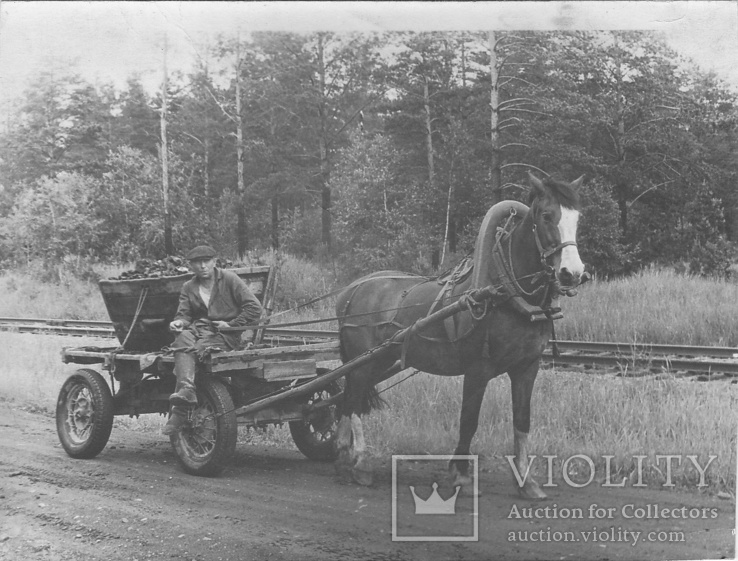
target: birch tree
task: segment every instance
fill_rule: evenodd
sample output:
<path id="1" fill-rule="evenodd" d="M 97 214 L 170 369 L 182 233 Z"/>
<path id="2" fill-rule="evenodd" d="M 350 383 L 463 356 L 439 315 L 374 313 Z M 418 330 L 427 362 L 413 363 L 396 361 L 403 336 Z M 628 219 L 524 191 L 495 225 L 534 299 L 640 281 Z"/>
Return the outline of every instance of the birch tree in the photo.
<path id="1" fill-rule="evenodd" d="M 168 48 L 168 43 L 166 35 L 163 42 L 163 64 L 162 68 L 163 74 L 161 89 L 160 132 L 160 157 L 162 173 L 162 184 L 164 227 L 164 243 L 166 255 L 174 255 L 174 248 L 172 236 L 172 221 L 170 209 L 169 188 L 169 168 L 168 164 L 169 152 L 167 130 L 168 108 L 168 99 L 169 95 L 167 62 Z"/>

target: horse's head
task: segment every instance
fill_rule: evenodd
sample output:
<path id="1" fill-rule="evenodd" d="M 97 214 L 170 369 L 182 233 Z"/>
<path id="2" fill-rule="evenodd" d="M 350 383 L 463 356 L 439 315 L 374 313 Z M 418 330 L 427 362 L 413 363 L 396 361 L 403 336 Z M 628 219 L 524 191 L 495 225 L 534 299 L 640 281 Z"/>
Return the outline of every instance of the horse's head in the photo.
<path id="1" fill-rule="evenodd" d="M 576 236 L 580 210 L 579 196 L 577 192 L 583 180 L 583 176 L 571 183 L 561 182 L 549 178 L 542 181 L 530 174 L 530 180 L 532 185 L 530 207 L 538 249 L 542 261 L 554 268 L 557 279 L 563 291 L 572 289 L 581 283 L 584 275 L 584 265 L 580 258 L 576 243 Z"/>

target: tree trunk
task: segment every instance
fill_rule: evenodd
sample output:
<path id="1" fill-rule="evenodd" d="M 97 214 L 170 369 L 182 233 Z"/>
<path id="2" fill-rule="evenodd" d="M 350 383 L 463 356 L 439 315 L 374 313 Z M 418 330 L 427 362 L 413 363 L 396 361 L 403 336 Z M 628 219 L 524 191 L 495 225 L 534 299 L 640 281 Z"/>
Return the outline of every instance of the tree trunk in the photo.
<path id="1" fill-rule="evenodd" d="M 449 240 L 451 227 L 451 216 L 453 193 L 453 180 L 451 180 L 451 184 L 449 187 L 447 197 L 447 204 L 445 226 L 444 237 L 441 255 L 440 260 L 440 264 L 444 263 L 446 255 L 446 249 L 449 244 Z"/>
<path id="2" fill-rule="evenodd" d="M 212 195 L 210 191 L 210 175 L 211 171 L 210 152 L 210 143 L 207 137 L 204 142 L 204 192 L 206 196 L 209 200 L 212 200 Z"/>
<path id="3" fill-rule="evenodd" d="M 488 31 L 488 40 L 490 56 L 490 73 L 491 81 L 490 104 L 491 111 L 490 128 L 490 147 L 491 151 L 490 170 L 490 178 L 492 197 L 492 204 L 502 201 L 502 188 L 500 155 L 499 138 L 499 91 L 498 87 L 499 81 L 497 63 L 496 40 L 496 35 L 494 31 Z"/>
<path id="4" fill-rule="evenodd" d="M 447 196 L 447 203 L 445 224 L 444 237 L 441 254 L 440 263 L 443 264 L 445 260 L 447 246 L 449 245 L 449 241 L 451 228 L 453 197 L 454 191 L 454 161 L 452 158 L 448 175 L 449 181 L 449 186 Z"/>
<path id="5" fill-rule="evenodd" d="M 237 249 L 238 257 L 242 260 L 248 248 L 248 232 L 246 218 L 245 197 L 246 193 L 244 177 L 243 121 L 241 102 L 241 66 L 240 35 L 237 42 L 236 83 L 236 114 L 237 136 L 237 204 L 238 208 L 237 213 Z"/>
<path id="6" fill-rule="evenodd" d="M 271 200 L 271 217 L 272 237 L 272 247 L 275 251 L 279 249 L 279 203 L 278 196 L 275 195 Z"/>
<path id="7" fill-rule="evenodd" d="M 326 75 L 324 55 L 323 37 L 320 33 L 318 36 L 318 48 L 317 59 L 320 89 L 318 99 L 318 109 L 320 120 L 319 149 L 320 161 L 320 167 L 322 187 L 321 191 L 322 201 L 322 213 L 321 217 L 322 225 L 322 243 L 329 251 L 331 247 L 331 191 L 329 185 L 329 170 L 327 136 L 327 130 L 328 126 L 327 121 L 325 96 L 326 92 Z"/>
<path id="8" fill-rule="evenodd" d="M 331 190 L 329 187 L 325 186 L 322 191 L 321 206 L 322 204 L 322 243 L 330 250 L 331 248 L 331 216 L 330 212 L 331 204 Z"/>
<path id="9" fill-rule="evenodd" d="M 623 187 L 616 188 L 617 192 L 618 203 L 619 211 L 619 224 L 622 238 L 625 239 L 628 233 L 628 210 L 627 199 L 624 193 L 627 189 Z"/>
<path id="10" fill-rule="evenodd" d="M 457 232 L 456 219 L 452 217 L 449 223 L 449 251 L 454 254 L 457 250 Z"/>
<path id="11" fill-rule="evenodd" d="M 424 74 L 423 79 L 423 89 L 425 117 L 426 139 L 427 160 L 428 170 L 429 186 L 431 190 L 434 188 L 435 179 L 434 168 L 433 142 L 432 139 L 432 120 L 430 104 L 428 78 Z"/>
<path id="12" fill-rule="evenodd" d="M 164 43 L 163 72 L 163 77 L 161 93 L 162 99 L 162 105 L 160 115 L 160 131 L 161 139 L 160 154 L 162 169 L 162 185 L 164 212 L 164 237 L 165 255 L 174 255 L 174 253 L 171 218 L 170 211 L 169 190 L 168 150 L 167 127 L 167 120 L 168 102 L 167 98 L 168 82 L 167 59 L 167 38 L 165 34 Z"/>
<path id="13" fill-rule="evenodd" d="M 615 120 L 616 125 L 613 137 L 615 155 L 617 164 L 621 171 L 625 169 L 626 159 L 624 147 L 625 130 L 624 117 L 624 108 L 622 104 L 622 99 L 620 86 L 623 84 L 623 77 L 621 71 L 622 66 L 620 62 L 620 51 L 619 48 L 615 50 L 616 62 L 614 70 L 616 82 L 616 105 L 615 109 L 616 113 Z M 620 221 L 621 235 L 624 240 L 627 236 L 628 232 L 628 200 L 630 196 L 630 186 L 621 173 L 621 177 L 616 186 L 617 195 L 617 200 L 620 212 Z"/>

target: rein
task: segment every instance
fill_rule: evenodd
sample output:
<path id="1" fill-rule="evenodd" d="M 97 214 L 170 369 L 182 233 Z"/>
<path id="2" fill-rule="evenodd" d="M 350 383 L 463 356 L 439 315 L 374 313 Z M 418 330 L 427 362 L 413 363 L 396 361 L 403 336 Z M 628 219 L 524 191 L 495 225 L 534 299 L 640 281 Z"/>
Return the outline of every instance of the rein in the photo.
<path id="1" fill-rule="evenodd" d="M 514 222 L 518 212 L 512 207 L 505 225 L 498 229 L 496 242 L 492 250 L 494 260 L 497 262 L 503 277 L 502 282 L 510 287 L 512 295 L 522 296 L 526 301 L 538 299 L 542 290 L 539 303 L 529 302 L 542 308 L 549 296 L 551 287 L 555 282 L 555 271 L 545 260 L 564 246 L 545 250 L 542 245 L 535 224 L 533 226 L 533 231 L 543 269 L 534 273 L 520 277 L 516 276 L 513 265 L 512 244 L 512 238 L 514 233 L 523 222 Z M 545 277 L 545 283 L 528 291 L 523 288 L 519 281 L 531 277 L 533 286 Z M 507 247 L 503 249 L 505 242 Z M 504 249 L 508 250 L 506 255 Z"/>

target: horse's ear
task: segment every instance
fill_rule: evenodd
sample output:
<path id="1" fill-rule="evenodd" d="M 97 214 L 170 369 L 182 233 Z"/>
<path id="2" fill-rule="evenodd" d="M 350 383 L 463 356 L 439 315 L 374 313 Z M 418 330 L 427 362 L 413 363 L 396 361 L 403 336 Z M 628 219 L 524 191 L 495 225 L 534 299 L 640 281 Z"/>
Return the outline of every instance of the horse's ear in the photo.
<path id="1" fill-rule="evenodd" d="M 571 183 L 572 190 L 573 189 L 576 191 L 580 188 L 583 182 L 585 175 L 581 175 L 578 179 Z"/>
<path id="2" fill-rule="evenodd" d="M 543 196 L 546 194 L 546 190 L 544 186 L 542 181 L 536 177 L 530 172 L 528 172 L 530 182 L 533 189 L 530 194 L 530 198 L 531 200 L 538 196 Z"/>

